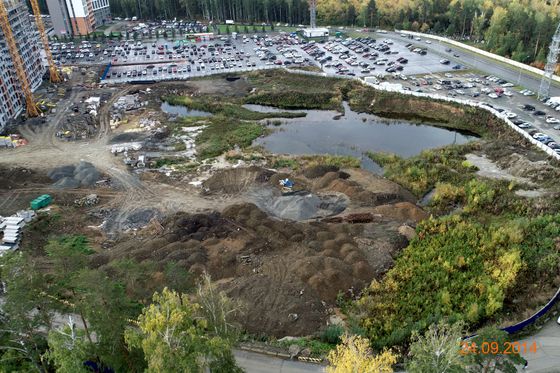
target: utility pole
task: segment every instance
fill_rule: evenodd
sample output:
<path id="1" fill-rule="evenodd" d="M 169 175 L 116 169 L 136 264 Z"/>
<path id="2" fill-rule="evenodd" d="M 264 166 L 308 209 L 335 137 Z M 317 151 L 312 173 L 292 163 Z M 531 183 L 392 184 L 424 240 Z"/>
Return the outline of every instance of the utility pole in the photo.
<path id="1" fill-rule="evenodd" d="M 310 24 L 311 28 L 316 28 L 316 12 L 317 0 L 309 0 L 310 16 Z"/>
<path id="2" fill-rule="evenodd" d="M 547 58 L 547 62 L 544 70 L 544 74 L 541 80 L 538 95 L 538 99 L 549 97 L 549 94 L 552 77 L 554 73 L 558 61 L 558 57 L 560 53 L 560 24 L 559 24 L 551 42 Z"/>

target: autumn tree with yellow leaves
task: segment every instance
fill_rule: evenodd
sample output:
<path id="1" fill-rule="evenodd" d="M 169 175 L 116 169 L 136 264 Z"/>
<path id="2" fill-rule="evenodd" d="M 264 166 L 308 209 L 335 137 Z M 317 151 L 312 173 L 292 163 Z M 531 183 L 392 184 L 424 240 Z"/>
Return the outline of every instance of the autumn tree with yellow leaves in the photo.
<path id="1" fill-rule="evenodd" d="M 362 337 L 354 335 L 353 336 L 343 335 L 341 343 L 334 350 L 329 353 L 328 357 L 330 365 L 327 369 L 327 373 L 393 373 L 392 366 L 397 362 L 397 355 L 389 350 L 384 351 L 380 354 L 374 355 L 368 340 Z"/>

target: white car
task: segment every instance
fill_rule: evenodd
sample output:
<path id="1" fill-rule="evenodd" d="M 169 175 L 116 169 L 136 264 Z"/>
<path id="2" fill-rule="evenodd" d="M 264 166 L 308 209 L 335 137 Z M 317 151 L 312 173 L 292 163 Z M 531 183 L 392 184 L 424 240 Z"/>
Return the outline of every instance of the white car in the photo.
<path id="1" fill-rule="evenodd" d="M 506 115 L 508 119 L 512 119 L 517 117 L 517 114 L 510 112 L 505 112 L 504 114 Z"/>
<path id="2" fill-rule="evenodd" d="M 490 93 L 489 95 L 488 93 L 488 97 L 492 98 L 493 99 L 497 99 L 499 96 L 498 95 L 494 93 Z"/>
<path id="3" fill-rule="evenodd" d="M 510 97 L 514 95 L 509 91 L 504 91 L 503 94 L 508 97 Z"/>
<path id="4" fill-rule="evenodd" d="M 555 124 L 560 123 L 560 120 L 556 118 L 552 117 L 548 117 L 546 120 L 547 123 L 551 124 Z"/>

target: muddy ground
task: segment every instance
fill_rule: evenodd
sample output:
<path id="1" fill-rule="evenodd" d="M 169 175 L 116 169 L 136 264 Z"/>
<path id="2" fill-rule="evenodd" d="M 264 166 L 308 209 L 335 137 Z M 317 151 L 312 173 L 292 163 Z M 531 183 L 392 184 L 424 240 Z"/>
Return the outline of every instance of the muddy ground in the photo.
<path id="1" fill-rule="evenodd" d="M 355 295 L 374 278 L 380 278 L 392 264 L 395 257 L 408 241 L 398 230 L 404 224 L 412 226 L 427 215 L 410 201 L 410 195 L 393 183 L 360 170 L 331 171 L 311 179 L 302 174 L 288 175 L 303 189 L 320 196 L 338 195 L 346 201 L 343 211 L 334 211 L 334 215 L 349 217 L 356 213 L 371 214 L 365 223 L 328 223 L 312 218 L 299 221 L 280 219 L 258 208 L 251 200 L 256 189 L 276 189 L 282 197 L 277 181 L 286 175 L 255 167 L 219 171 L 207 181 L 203 194 L 228 193 L 247 202 L 227 206 L 223 211 L 204 214 L 177 213 L 162 219 L 162 231 L 158 234 L 138 232 L 134 237 L 122 238 L 112 247 L 98 254 L 93 260 L 99 266 L 117 259 L 130 258 L 155 261 L 162 266 L 172 260 L 194 273 L 208 272 L 229 295 L 243 301 L 248 307 L 241 324 L 252 334 L 265 334 L 277 336 L 313 334 L 326 325 L 326 321 L 333 312 L 338 294 L 349 296 Z M 299 207 L 304 209 L 309 207 L 300 203 Z M 283 197 L 295 197 L 289 193 Z"/>

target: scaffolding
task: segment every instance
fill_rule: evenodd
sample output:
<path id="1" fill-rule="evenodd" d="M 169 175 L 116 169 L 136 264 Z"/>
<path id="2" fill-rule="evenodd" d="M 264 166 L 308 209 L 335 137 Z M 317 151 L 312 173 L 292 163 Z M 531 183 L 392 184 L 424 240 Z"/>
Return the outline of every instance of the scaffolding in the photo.
<path id="1" fill-rule="evenodd" d="M 309 0 L 310 16 L 310 27 L 312 28 L 316 28 L 316 14 L 317 0 Z"/>
<path id="2" fill-rule="evenodd" d="M 548 98 L 549 94 L 552 77 L 556 68 L 560 51 L 560 23 L 559 23 L 550 45 L 544 72 L 540 85 L 538 94 L 538 98 L 541 99 Z"/>
<path id="3" fill-rule="evenodd" d="M 25 98 L 27 113 L 28 117 L 35 117 L 39 115 L 39 113 L 34 100 L 30 84 L 24 68 L 24 64 L 15 41 L 9 20 L 8 13 L 3 0 L 0 0 L 0 26 L 4 35 L 9 52 L 11 56 L 18 80 Z"/>

